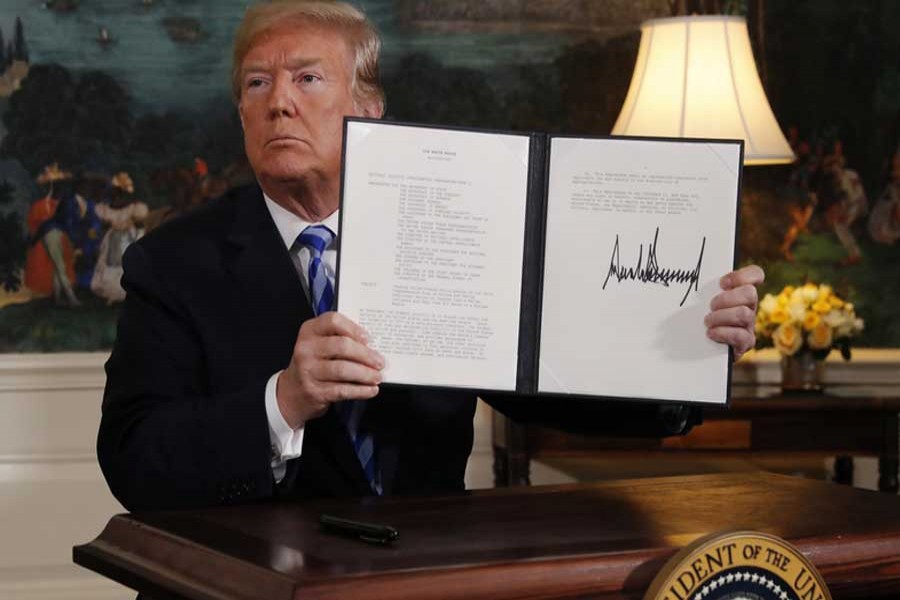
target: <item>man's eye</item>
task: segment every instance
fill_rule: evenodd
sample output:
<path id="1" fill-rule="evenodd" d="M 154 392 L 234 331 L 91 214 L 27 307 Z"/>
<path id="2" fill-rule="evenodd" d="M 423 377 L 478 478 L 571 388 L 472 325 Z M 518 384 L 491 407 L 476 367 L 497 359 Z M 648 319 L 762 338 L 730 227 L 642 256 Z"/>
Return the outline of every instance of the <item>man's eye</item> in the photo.
<path id="1" fill-rule="evenodd" d="M 264 80 L 260 78 L 252 78 L 247 81 L 247 88 L 254 88 L 259 87 L 264 84 Z"/>
<path id="2" fill-rule="evenodd" d="M 304 83 L 311 83 L 315 82 L 319 80 L 319 77 L 315 75 L 311 74 L 305 74 L 300 77 L 300 81 Z"/>

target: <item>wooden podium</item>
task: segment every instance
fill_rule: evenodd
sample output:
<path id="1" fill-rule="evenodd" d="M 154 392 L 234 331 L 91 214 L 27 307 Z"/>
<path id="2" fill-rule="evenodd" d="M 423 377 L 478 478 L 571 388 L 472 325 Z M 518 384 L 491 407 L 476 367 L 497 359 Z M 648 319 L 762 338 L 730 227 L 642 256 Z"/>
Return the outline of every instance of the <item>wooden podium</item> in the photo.
<path id="1" fill-rule="evenodd" d="M 700 536 L 724 530 L 747 529 L 774 534 L 794 544 L 816 565 L 836 598 L 893 598 L 900 595 L 900 498 L 820 482 L 762 473 L 738 473 L 616 481 L 595 484 L 499 489 L 446 497 L 348 500 L 300 504 L 264 504 L 227 508 L 114 516 L 96 540 L 74 548 L 74 562 L 161 600 L 168 598 L 215 599 L 390 599 L 573 598 L 640 598 L 661 566 L 680 548 Z M 389 524 L 400 530 L 399 540 L 385 547 L 323 533 L 316 522 L 322 512 L 354 519 Z"/>

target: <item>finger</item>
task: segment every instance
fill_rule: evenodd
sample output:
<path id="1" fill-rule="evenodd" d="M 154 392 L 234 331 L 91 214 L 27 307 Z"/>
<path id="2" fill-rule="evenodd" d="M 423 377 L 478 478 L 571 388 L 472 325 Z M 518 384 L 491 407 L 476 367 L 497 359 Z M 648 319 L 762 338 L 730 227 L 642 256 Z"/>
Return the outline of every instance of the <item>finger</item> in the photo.
<path id="1" fill-rule="evenodd" d="M 758 292 L 755 286 L 751 285 L 746 285 L 724 291 L 714 296 L 710 303 L 710 307 L 712 311 L 739 306 L 745 306 L 750 308 L 755 311 L 758 304 Z"/>
<path id="2" fill-rule="evenodd" d="M 713 311 L 707 314 L 704 320 L 705 325 L 709 328 L 720 327 L 736 327 L 748 329 L 752 329 L 755 324 L 756 312 L 747 306 L 737 306 L 726 308 Z"/>
<path id="3" fill-rule="evenodd" d="M 320 358 L 324 359 L 352 361 L 366 365 L 374 369 L 383 369 L 385 365 L 384 357 L 377 351 L 350 337 L 340 336 L 329 336 L 320 340 L 316 347 L 316 355 Z"/>
<path id="4" fill-rule="evenodd" d="M 348 383 L 366 385 L 378 385 L 383 379 L 380 371 L 365 366 L 360 363 L 342 360 L 329 360 L 318 363 L 313 374 L 320 383 Z"/>
<path id="5" fill-rule="evenodd" d="M 726 344 L 730 346 L 734 349 L 736 355 L 741 355 L 753 347 L 756 339 L 754 334 L 746 329 L 737 327 L 715 327 L 707 330 L 707 336 L 714 341 Z"/>
<path id="6" fill-rule="evenodd" d="M 333 311 L 322 314 L 312 320 L 308 321 L 310 333 L 321 336 L 344 336 L 349 337 L 363 344 L 367 344 L 369 340 L 369 336 L 365 329 L 343 314 Z"/>
<path id="7" fill-rule="evenodd" d="M 379 392 L 379 387 L 370 385 L 360 385 L 345 383 L 335 383 L 326 386 L 324 392 L 325 399 L 330 402 L 337 402 L 345 400 L 361 400 L 374 398 Z"/>
<path id="8" fill-rule="evenodd" d="M 758 285 L 764 282 L 765 278 L 765 274 L 761 267 L 754 265 L 749 265 L 727 274 L 720 279 L 720 284 L 721 288 L 726 290 L 735 288 L 744 285 Z"/>

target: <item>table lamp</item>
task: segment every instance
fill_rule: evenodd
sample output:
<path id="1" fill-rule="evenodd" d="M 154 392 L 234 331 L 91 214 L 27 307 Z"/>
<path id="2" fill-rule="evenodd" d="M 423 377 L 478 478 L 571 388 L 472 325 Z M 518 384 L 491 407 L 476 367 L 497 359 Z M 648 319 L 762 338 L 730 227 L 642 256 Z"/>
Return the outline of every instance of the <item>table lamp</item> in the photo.
<path id="1" fill-rule="evenodd" d="M 705 15 L 653 19 L 643 23 L 641 40 L 632 80 L 623 106 L 613 129 L 613 135 L 744 139 L 744 165 L 789 164 L 796 158 L 776 120 L 763 89 L 754 61 L 746 23 L 743 17 L 719 15 Z"/>

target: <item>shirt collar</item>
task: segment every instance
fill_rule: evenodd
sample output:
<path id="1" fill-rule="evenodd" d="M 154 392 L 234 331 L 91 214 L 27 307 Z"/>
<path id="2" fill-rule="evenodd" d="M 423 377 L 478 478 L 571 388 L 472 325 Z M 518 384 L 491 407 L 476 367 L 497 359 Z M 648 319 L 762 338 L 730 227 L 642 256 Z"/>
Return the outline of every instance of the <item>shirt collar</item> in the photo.
<path id="1" fill-rule="evenodd" d="M 337 235 L 339 226 L 339 210 L 336 210 L 324 220 L 318 223 L 308 222 L 281 206 L 265 194 L 263 194 L 266 205 L 270 213 L 278 231 L 287 249 L 290 250 L 300 233 L 309 226 L 320 224 L 326 226 Z"/>

